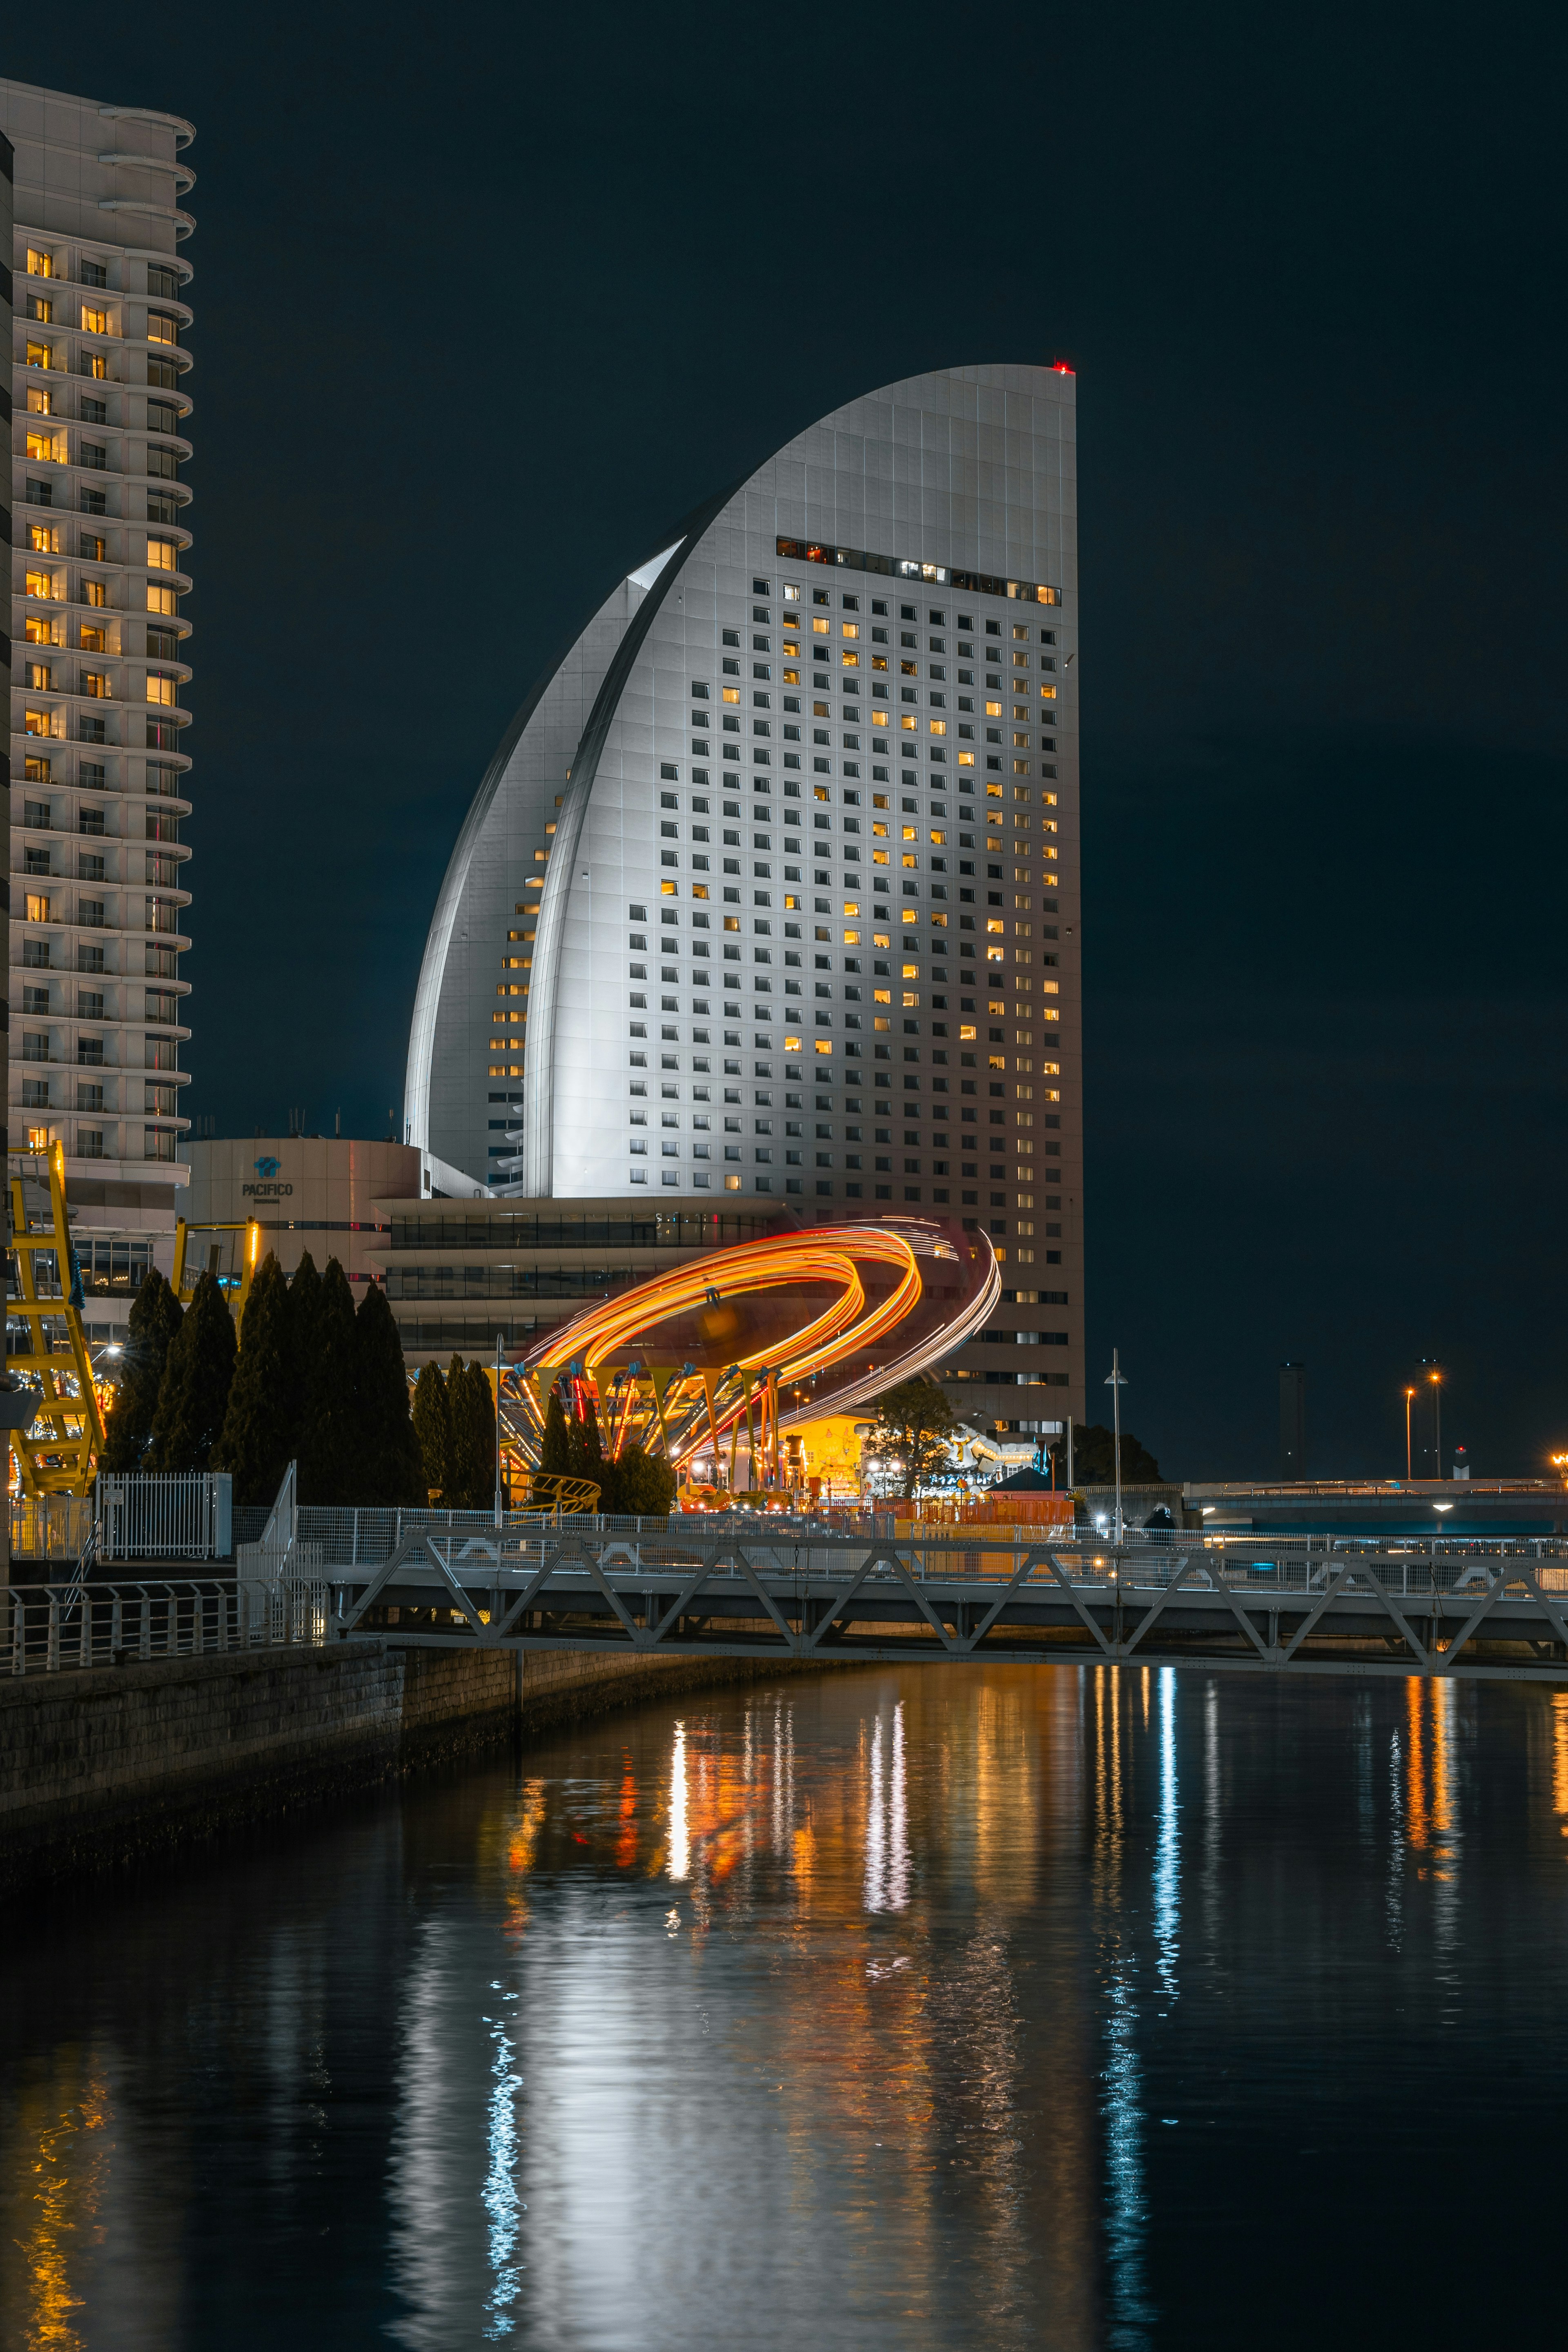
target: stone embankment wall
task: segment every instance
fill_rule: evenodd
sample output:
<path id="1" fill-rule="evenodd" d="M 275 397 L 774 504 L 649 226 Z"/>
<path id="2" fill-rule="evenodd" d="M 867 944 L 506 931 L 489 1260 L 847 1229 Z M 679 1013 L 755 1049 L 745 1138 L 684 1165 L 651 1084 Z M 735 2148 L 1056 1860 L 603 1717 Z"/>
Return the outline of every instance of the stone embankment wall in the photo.
<path id="1" fill-rule="evenodd" d="M 314 1649 L 261 1651 L 0 1680 L 0 1890 L 218 1834 L 237 1822 L 324 1801 L 411 1769 L 648 1697 L 793 1670 L 780 1660 L 621 1658 L 578 1653 L 464 1653 L 363 1642 Z"/>

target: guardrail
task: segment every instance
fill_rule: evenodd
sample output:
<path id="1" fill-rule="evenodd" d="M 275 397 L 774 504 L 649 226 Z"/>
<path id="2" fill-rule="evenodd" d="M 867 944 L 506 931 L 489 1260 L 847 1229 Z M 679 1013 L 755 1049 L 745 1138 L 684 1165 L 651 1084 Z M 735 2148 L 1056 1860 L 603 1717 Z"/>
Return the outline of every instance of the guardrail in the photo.
<path id="1" fill-rule="evenodd" d="M 114 1667 L 159 1659 L 202 1656 L 258 1648 L 322 1645 L 327 1639 L 330 1596 L 326 1584 L 298 1579 L 270 1582 L 197 1578 L 96 1582 L 78 1587 L 62 1582 L 0 1587 L 0 1667 L 15 1675 Z"/>

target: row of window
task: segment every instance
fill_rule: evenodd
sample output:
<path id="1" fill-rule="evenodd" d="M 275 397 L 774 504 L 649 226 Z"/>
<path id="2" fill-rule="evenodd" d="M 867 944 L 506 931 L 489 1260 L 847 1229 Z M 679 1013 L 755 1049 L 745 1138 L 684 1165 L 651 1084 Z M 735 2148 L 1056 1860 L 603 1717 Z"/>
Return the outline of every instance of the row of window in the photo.
<path id="1" fill-rule="evenodd" d="M 862 1178 L 817 1177 L 814 1181 L 814 1194 L 826 1200 L 839 1194 L 851 1202 L 869 1197 L 880 1202 L 892 1202 L 896 1189 L 890 1181 L 877 1181 L 868 1189 Z M 765 1195 L 780 1189 L 786 1196 L 804 1193 L 808 1179 L 786 1174 L 781 1184 L 770 1171 L 744 1175 L 737 1171 L 721 1172 L 722 1188 L 734 1193 L 749 1183 L 753 1192 Z M 693 1190 L 707 1190 L 720 1181 L 717 1171 L 665 1168 L 660 1172 L 661 1184 L 674 1188 L 688 1182 Z M 930 1203 L 940 1207 L 952 1203 L 952 1193 L 947 1185 L 936 1185 L 930 1191 Z M 901 1195 L 904 1204 L 923 1203 L 927 1196 L 920 1184 L 904 1184 Z M 1016 1374 L 1017 1380 L 1066 1384 L 1066 1374 Z M 628 1179 L 633 1185 L 648 1185 L 651 1172 L 646 1166 L 629 1168 Z M 1008 1379 L 1015 1375 L 984 1372 L 955 1374 L 944 1372 L 942 1378 Z M 963 1206 L 979 1205 L 978 1191 L 961 1191 L 957 1198 Z M 988 1196 L 993 1205 L 1005 1205 L 1006 1194 L 994 1192 Z M 1020 1206 L 1032 1206 L 1033 1195 L 1019 1193 L 1016 1197 Z M 993 1178 L 1005 1174 L 1003 1170 L 992 1170 Z M 965 1177 L 974 1172 L 965 1168 Z"/>
<path id="2" fill-rule="evenodd" d="M 178 798 L 190 764 L 188 761 L 178 766 L 170 761 L 117 761 L 112 772 L 107 763 L 78 758 L 73 779 L 68 756 L 62 763 L 52 754 L 29 750 L 24 757 L 24 782 L 29 786 L 68 789 L 74 784 L 79 791 L 99 793 L 134 793 L 140 790 L 161 799 Z M 140 782 L 135 772 L 139 764 L 142 769 Z M 156 820 L 150 812 L 149 827 Z M 168 821 L 178 823 L 172 812 Z"/>
<path id="3" fill-rule="evenodd" d="M 189 1122 L 178 1119 L 168 1126 L 114 1129 L 94 1127 L 62 1129 L 52 1124 L 26 1124 L 24 1129 L 28 1151 L 47 1151 L 56 1140 L 64 1142 L 70 1157 L 100 1160 L 106 1158 L 138 1159 L 149 1161 L 173 1161 L 176 1159 L 180 1134 Z M 24 1108 L 48 1108 L 47 1102 L 29 1103 L 24 1090 Z"/>
<path id="4" fill-rule="evenodd" d="M 25 499 L 27 508 L 58 510 L 69 510 L 68 484 L 28 476 L 25 479 Z M 164 525 L 178 523 L 181 501 L 171 493 L 147 489 L 143 501 L 145 520 Z M 84 515 L 110 519 L 108 491 L 82 483 L 79 487 L 75 508 Z M 139 519 L 127 509 L 116 509 L 112 519 L 133 522 Z M 113 478 L 118 485 L 135 478 L 116 475 Z"/>
<path id="5" fill-rule="evenodd" d="M 89 289 L 109 289 L 111 270 L 131 266 L 131 257 L 117 253 L 99 258 L 73 249 L 29 246 L 26 252 L 26 275 L 38 279 L 77 284 Z M 182 285 L 191 275 L 189 268 L 148 261 L 145 266 L 144 291 L 154 298 L 178 299 Z"/>
<path id="6" fill-rule="evenodd" d="M 1063 597 L 1058 587 L 889 557 L 843 546 L 781 537 L 776 540 L 776 551 L 781 558 L 891 577 L 897 580 L 932 584 L 950 584 L 963 592 L 1047 605 L 1060 605 Z M 767 582 L 752 578 L 752 595 L 766 596 L 770 592 Z M 915 617 L 912 606 L 907 616 Z"/>
<path id="7" fill-rule="evenodd" d="M 136 565 L 144 563 L 148 570 L 171 574 L 181 570 L 183 558 L 192 542 L 148 535 L 143 541 L 138 531 L 128 532 L 123 554 L 113 554 L 102 534 L 80 531 L 77 536 L 76 559 L 81 562 Z M 28 556 L 59 556 L 70 553 L 66 542 L 68 536 L 60 527 L 29 516 L 25 525 L 24 544 Z M 47 600 L 60 600 L 67 594 L 62 582 L 69 576 L 35 567 L 26 571 L 26 594 Z M 94 593 L 92 585 L 84 583 L 79 602 L 95 604 L 106 602 L 106 594 Z"/>

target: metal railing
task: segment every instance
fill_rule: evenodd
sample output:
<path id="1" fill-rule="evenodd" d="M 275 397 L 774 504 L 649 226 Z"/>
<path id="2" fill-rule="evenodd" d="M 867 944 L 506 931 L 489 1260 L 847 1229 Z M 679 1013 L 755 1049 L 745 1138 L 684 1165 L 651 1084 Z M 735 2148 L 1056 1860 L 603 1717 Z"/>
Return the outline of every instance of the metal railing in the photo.
<path id="1" fill-rule="evenodd" d="M 321 1645 L 327 1638 L 329 1598 L 326 1585 L 300 1578 L 274 1580 L 185 1579 L 0 1586 L 0 1668 L 16 1675 L 123 1666 L 137 1662 L 220 1654 L 258 1648 Z"/>
<path id="2" fill-rule="evenodd" d="M 575 1517 L 558 1527 L 513 1515 L 500 1530 L 482 1513 L 405 1514 L 399 1541 L 414 1555 L 424 1542 L 459 1580 L 475 1584 L 531 1576 L 554 1557 L 552 1577 L 594 1580 L 594 1569 L 575 1566 L 572 1556 L 582 1550 L 608 1579 L 645 1583 L 649 1573 L 689 1570 L 706 1555 L 710 1579 L 748 1580 L 750 1574 L 820 1581 L 972 1583 L 981 1587 L 1016 1582 L 1021 1595 L 1066 1582 L 1088 1595 L 1162 1591 L 1177 1580 L 1194 1591 L 1245 1590 L 1251 1595 L 1321 1595 L 1348 1572 L 1394 1597 L 1414 1600 L 1485 1591 L 1513 1560 L 1546 1592 L 1568 1592 L 1568 1538 L 1479 1538 L 1433 1545 L 1392 1546 L 1366 1537 L 1245 1541 L 1178 1530 L 1129 1530 L 1119 1549 L 1098 1535 L 1020 1525 L 895 1530 L 890 1522 L 848 1528 L 751 1514 L 651 1520 Z M 342 1584 L 344 1569 L 373 1573 L 395 1556 L 399 1545 L 342 1559 L 325 1543 L 310 1570 Z M 864 1568 L 864 1548 L 884 1547 L 900 1560 Z"/>
<path id="3" fill-rule="evenodd" d="M 58 1495 L 13 1496 L 10 1507 L 11 1556 L 14 1561 L 72 1564 L 80 1559 L 95 1523 L 96 1507 L 92 1497 Z"/>

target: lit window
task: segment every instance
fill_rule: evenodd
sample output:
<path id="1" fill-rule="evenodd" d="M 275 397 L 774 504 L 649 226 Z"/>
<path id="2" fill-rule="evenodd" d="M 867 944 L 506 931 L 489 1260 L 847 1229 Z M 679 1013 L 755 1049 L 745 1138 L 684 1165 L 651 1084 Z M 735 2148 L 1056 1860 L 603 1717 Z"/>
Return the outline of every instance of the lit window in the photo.
<path id="1" fill-rule="evenodd" d="M 875 989 L 873 992 L 874 1001 L 879 1003 L 890 1005 L 891 1000 L 891 992 L 889 989 Z"/>
<path id="2" fill-rule="evenodd" d="M 82 585 L 84 601 L 91 607 L 104 607 L 107 604 L 107 584 L 102 579 L 89 579 L 83 581 Z"/>
<path id="3" fill-rule="evenodd" d="M 50 354 L 48 346 L 39 341 L 28 341 L 26 346 L 26 365 L 30 368 L 48 369 L 50 365 Z"/>
<path id="4" fill-rule="evenodd" d="M 814 634 L 824 635 L 829 635 L 830 624 L 826 618 L 814 618 L 812 625 Z"/>
<path id="5" fill-rule="evenodd" d="M 50 600 L 55 598 L 56 593 L 52 574 L 39 571 L 28 571 L 26 575 L 26 592 L 27 595 L 40 599 Z"/>
<path id="6" fill-rule="evenodd" d="M 904 990 L 902 993 L 902 1002 L 905 1008 L 914 1008 L 919 1006 L 921 1001 L 919 992 L 915 991 Z"/>
<path id="7" fill-rule="evenodd" d="M 52 393 L 48 388 L 33 386 L 27 389 L 26 407 L 29 413 L 42 415 L 52 415 Z"/>
<path id="8" fill-rule="evenodd" d="M 52 643 L 49 622 L 42 616 L 29 614 L 26 616 L 25 635 L 27 644 L 46 645 Z"/>
<path id="9" fill-rule="evenodd" d="M 108 332 L 108 314 L 102 310 L 83 305 L 80 313 L 80 327 L 83 331 L 101 334 Z M 152 333 L 150 321 L 150 340 L 157 340 Z"/>
<path id="10" fill-rule="evenodd" d="M 833 1041 L 826 1039 L 818 1038 L 815 1040 L 815 1051 L 819 1055 L 831 1055 L 833 1049 Z"/>
<path id="11" fill-rule="evenodd" d="M 150 569 L 173 571 L 178 568 L 176 560 L 177 551 L 174 543 L 160 540 L 149 539 L 147 545 L 147 564 Z"/>
<path id="12" fill-rule="evenodd" d="M 173 588 L 149 582 L 146 592 L 146 608 L 149 613 L 173 616 L 177 614 L 177 594 Z M 100 583 L 91 583 L 88 585 L 101 587 Z"/>
<path id="13" fill-rule="evenodd" d="M 738 704 L 741 699 L 741 690 L 737 688 L 725 687 L 721 690 L 721 695 L 724 702 L 730 704 Z"/>
<path id="14" fill-rule="evenodd" d="M 26 919 L 30 922 L 46 923 L 51 919 L 50 910 L 51 903 L 49 897 L 28 894 L 26 898 Z"/>
<path id="15" fill-rule="evenodd" d="M 844 945 L 848 946 L 859 946 L 861 942 L 861 933 L 857 929 L 846 929 L 844 936 Z M 857 912 L 858 908 L 847 906 L 845 909 L 846 916 Z"/>
<path id="16" fill-rule="evenodd" d="M 841 651 L 841 662 L 843 667 L 849 668 L 858 667 L 860 663 L 860 656 L 858 650 L 846 648 Z"/>
<path id="17" fill-rule="evenodd" d="M 679 885 L 674 879 L 662 879 L 660 887 L 662 896 L 668 898 L 679 896 Z M 706 897 L 706 887 L 694 886 L 694 895 Z"/>
<path id="18" fill-rule="evenodd" d="M 902 855 L 901 863 L 904 869 L 915 869 L 918 866 L 918 857 L 915 854 L 907 852 Z"/>
<path id="19" fill-rule="evenodd" d="M 26 257 L 26 274 L 45 278 L 51 278 L 54 274 L 52 256 L 47 253 L 28 247 Z"/>
<path id="20" fill-rule="evenodd" d="M 786 1035 L 784 1042 L 784 1049 L 785 1053 L 800 1053 L 802 1046 L 802 1040 L 799 1035 Z"/>
<path id="21" fill-rule="evenodd" d="M 25 732 L 31 736 L 47 736 L 51 732 L 50 715 L 47 710 L 28 709 L 25 714 Z"/>
<path id="22" fill-rule="evenodd" d="M 83 624 L 80 629 L 80 649 L 85 652 L 100 654 L 106 651 L 105 633 L 102 627 Z"/>
<path id="23" fill-rule="evenodd" d="M 149 704 L 172 706 L 175 700 L 174 681 L 171 676 L 150 671 L 146 680 L 146 698 Z"/>
<path id="24" fill-rule="evenodd" d="M 147 339 L 152 342 L 174 345 L 177 339 L 177 320 L 167 313 L 149 312 L 147 325 Z"/>
<path id="25" fill-rule="evenodd" d="M 919 978 L 919 966 L 914 964 L 904 964 L 901 971 L 901 977 L 907 980 Z"/>
<path id="26" fill-rule="evenodd" d="M 1039 690 L 1042 698 L 1051 700 L 1057 699 L 1058 690 L 1055 685 L 1047 684 L 1041 687 Z"/>
<path id="27" fill-rule="evenodd" d="M 947 724 L 945 720 L 931 719 L 929 723 L 930 732 L 934 736 L 945 736 L 947 730 Z"/>
<path id="28" fill-rule="evenodd" d="M 55 437 L 48 435 L 36 432 L 28 432 L 26 436 L 26 454 L 28 459 L 41 463 L 64 462 L 64 454 Z"/>

